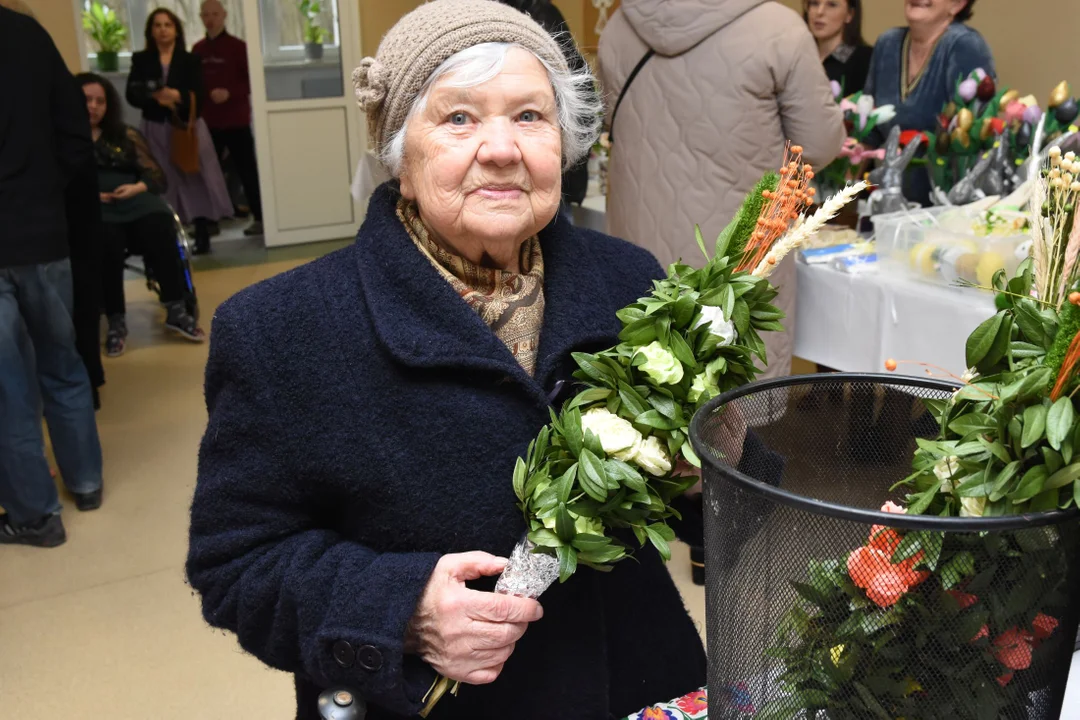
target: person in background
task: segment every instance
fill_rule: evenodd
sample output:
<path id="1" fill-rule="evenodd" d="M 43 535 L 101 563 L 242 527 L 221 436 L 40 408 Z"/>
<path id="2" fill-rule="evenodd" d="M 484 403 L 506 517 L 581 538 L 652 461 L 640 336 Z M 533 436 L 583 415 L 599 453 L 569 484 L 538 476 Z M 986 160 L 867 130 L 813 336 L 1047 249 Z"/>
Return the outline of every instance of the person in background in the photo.
<path id="1" fill-rule="evenodd" d="M 558 8 L 549 0 L 500 0 L 500 2 L 528 15 L 546 30 L 559 44 L 571 70 L 576 73 L 589 70 L 587 64 L 577 48 L 564 17 Z M 572 221 L 570 205 L 582 203 L 586 197 L 589 179 L 588 166 L 588 155 L 564 172 L 562 178 L 562 209 Z"/>
<path id="2" fill-rule="evenodd" d="M 100 508 L 102 497 L 102 455 L 95 421 L 90 381 L 76 345 L 72 313 L 72 282 L 64 190 L 92 158 L 90 132 L 77 87 L 47 32 L 33 19 L 0 6 L 0 75 L 6 79 L 6 89 L 17 101 L 0 103 L 0 376 L 0 503 L 7 513 L 0 515 L 0 543 L 54 547 L 66 541 L 59 497 L 45 457 L 41 421 L 42 405 L 62 477 L 80 510 Z M 32 352 L 34 360 L 30 373 L 26 353 Z"/>
<path id="3" fill-rule="evenodd" d="M 844 97 L 863 90 L 869 69 L 873 48 L 867 44 L 862 35 L 862 0 L 805 0 L 804 5 L 804 19 L 817 43 L 819 56 L 830 80 L 840 84 Z"/>
<path id="4" fill-rule="evenodd" d="M 187 122 L 193 99 L 197 117 L 206 107 L 202 85 L 202 66 L 198 57 L 187 52 L 182 24 L 175 14 L 165 8 L 157 8 L 148 17 L 144 33 L 146 48 L 132 55 L 126 94 L 129 103 L 142 110 L 141 132 L 147 138 L 152 155 L 162 161 L 168 184 L 165 197 L 185 224 L 193 221 L 195 226 L 195 254 L 202 254 L 210 251 L 210 223 L 233 214 L 232 204 L 209 131 L 201 116 L 196 121 L 196 135 L 198 140 L 199 170 L 191 174 L 182 172 L 171 159 L 173 121 Z"/>
<path id="5" fill-rule="evenodd" d="M 227 13 L 220 0 L 207 0 L 202 4 L 200 17 L 208 34 L 193 46 L 192 52 L 201 58 L 203 85 L 210 101 L 204 106 L 203 117 L 209 129 L 219 158 L 223 158 L 227 150 L 241 182 L 253 219 L 252 224 L 244 230 L 245 235 L 258 235 L 263 233 L 263 218 L 254 140 L 251 127 L 250 87 L 246 43 L 228 33 L 225 27 Z"/>
<path id="6" fill-rule="evenodd" d="M 896 111 L 895 119 L 878 127 L 879 142 L 883 142 L 894 125 L 907 130 L 929 131 L 935 129 L 937 116 L 953 97 L 957 82 L 979 67 L 992 76 L 996 75 L 991 49 L 979 32 L 965 24 L 972 17 L 975 0 L 904 0 L 907 26 L 888 30 L 878 38 L 865 87 L 866 92 L 873 95 L 877 105 L 892 104 Z M 929 204 L 930 182 L 925 170 L 916 169 L 905 176 L 904 193 L 908 200 Z"/>
<path id="7" fill-rule="evenodd" d="M 91 73 L 76 76 L 84 94 L 91 127 L 101 203 L 101 215 L 108 239 L 102 265 L 104 310 L 107 318 L 106 354 L 113 358 L 124 353 L 127 335 L 123 272 L 128 251 L 141 255 L 160 287 L 160 300 L 166 309 L 165 328 L 187 340 L 202 343 L 207 337 L 186 307 L 183 297 L 185 271 L 176 241 L 176 231 L 171 210 L 160 196 L 166 186 L 165 173 L 151 153 L 145 138 L 136 130 L 122 123 L 119 94 L 107 79 Z"/>
<path id="8" fill-rule="evenodd" d="M 606 231 L 650 250 L 664 267 L 677 260 L 699 265 L 705 262 L 695 241 L 694 226 L 699 225 L 705 238 L 716 238 L 734 215 L 746 195 L 765 172 L 781 167 L 786 140 L 803 147 L 805 161 L 822 168 L 840 152 L 845 134 L 842 115 L 819 59 L 813 38 L 797 13 L 771 0 L 721 0 L 704 4 L 696 0 L 625 0 L 609 21 L 599 43 L 599 67 L 612 135 Z M 769 361 L 765 378 L 788 374 L 792 357 L 795 293 L 794 254 L 773 273 L 773 282 L 781 289 L 777 304 L 785 311 L 787 332 L 768 333 L 765 339 Z M 627 87 L 628 77 L 642 61 L 634 81 Z"/>

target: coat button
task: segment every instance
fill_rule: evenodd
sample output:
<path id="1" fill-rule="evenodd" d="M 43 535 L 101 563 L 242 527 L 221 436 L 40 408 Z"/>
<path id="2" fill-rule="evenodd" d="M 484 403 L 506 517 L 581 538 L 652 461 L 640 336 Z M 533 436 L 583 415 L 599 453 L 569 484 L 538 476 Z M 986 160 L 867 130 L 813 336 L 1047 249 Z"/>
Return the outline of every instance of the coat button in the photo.
<path id="1" fill-rule="evenodd" d="M 356 656 L 354 649 L 349 642 L 340 640 L 334 643 L 332 650 L 334 658 L 338 665 L 344 668 L 352 668 L 355 662 Z"/>
<path id="2" fill-rule="evenodd" d="M 356 656 L 359 664 L 362 668 L 371 672 L 375 672 L 381 669 L 383 661 L 382 655 L 379 650 L 372 646 L 364 645 L 357 651 Z"/>

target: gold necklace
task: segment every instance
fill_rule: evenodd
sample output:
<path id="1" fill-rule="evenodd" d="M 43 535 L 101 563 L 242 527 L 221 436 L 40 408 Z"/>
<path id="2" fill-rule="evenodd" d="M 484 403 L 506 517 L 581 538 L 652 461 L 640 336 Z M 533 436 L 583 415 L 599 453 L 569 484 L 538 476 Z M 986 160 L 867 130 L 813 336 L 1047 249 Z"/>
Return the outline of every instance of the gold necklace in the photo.
<path id="1" fill-rule="evenodd" d="M 944 34 L 938 36 L 931 47 L 916 77 L 909 82 L 908 78 L 909 58 L 911 42 L 911 33 L 909 29 L 905 34 L 902 46 L 902 56 L 900 86 L 902 103 L 915 90 L 925 73 L 936 50 L 937 46 Z"/>

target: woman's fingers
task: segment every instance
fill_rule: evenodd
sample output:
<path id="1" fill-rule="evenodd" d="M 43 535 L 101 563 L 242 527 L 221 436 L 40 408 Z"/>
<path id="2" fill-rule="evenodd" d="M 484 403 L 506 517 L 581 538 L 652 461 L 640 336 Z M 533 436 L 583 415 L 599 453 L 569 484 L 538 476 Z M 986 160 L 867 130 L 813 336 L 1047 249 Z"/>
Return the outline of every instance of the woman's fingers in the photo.
<path id="1" fill-rule="evenodd" d="M 474 595 L 471 605 L 467 610 L 470 617 L 475 620 L 492 623 L 526 623 L 538 621 L 543 617 L 543 611 L 541 605 L 535 600 L 491 593 L 469 591 Z"/>
<path id="2" fill-rule="evenodd" d="M 439 564 L 446 573 L 452 578 L 459 581 L 475 580 L 481 577 L 498 575 L 504 570 L 508 559 L 498 557 L 485 552 L 476 551 L 464 553 L 447 555 L 440 559 Z"/>

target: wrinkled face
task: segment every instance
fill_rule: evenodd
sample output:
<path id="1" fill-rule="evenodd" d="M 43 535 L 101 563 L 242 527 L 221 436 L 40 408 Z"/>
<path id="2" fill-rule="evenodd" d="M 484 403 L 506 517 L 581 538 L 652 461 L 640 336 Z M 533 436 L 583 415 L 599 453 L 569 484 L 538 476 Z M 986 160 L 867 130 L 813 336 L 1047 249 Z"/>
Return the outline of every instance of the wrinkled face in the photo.
<path id="1" fill-rule="evenodd" d="M 82 86 L 86 101 L 91 127 L 99 127 L 107 110 L 107 102 L 104 88 L 100 84 L 94 83 L 89 83 Z"/>
<path id="2" fill-rule="evenodd" d="M 474 241 L 486 245 L 522 242 L 548 224 L 558 211 L 561 191 L 561 140 L 555 96 L 545 68 L 531 53 L 515 47 L 508 52 L 502 71 L 495 78 L 467 90 L 450 86 L 451 76 L 443 77 L 433 86 L 426 107 L 408 123 L 405 139 L 404 162 L 400 180 L 402 195 L 415 201 L 426 226 L 456 249 Z"/>
<path id="3" fill-rule="evenodd" d="M 827 40 L 842 34 L 846 24 L 852 21 L 854 13 L 848 6 L 847 0 L 810 0 L 807 4 L 807 17 L 810 30 L 814 37 L 819 40 Z"/>
<path id="4" fill-rule="evenodd" d="M 176 28 L 172 21 L 166 13 L 160 12 L 154 18 L 152 26 L 152 35 L 155 41 L 159 46 L 172 44 L 176 38 Z"/>
<path id="5" fill-rule="evenodd" d="M 207 32 L 212 35 L 218 34 L 224 27 L 226 16 L 226 12 L 220 2 L 213 0 L 204 3 L 200 12 L 200 17 Z"/>
<path id="6" fill-rule="evenodd" d="M 939 24 L 950 21 L 965 8 L 968 0 L 905 0 L 905 11 L 906 19 L 909 25 L 928 24 Z"/>

